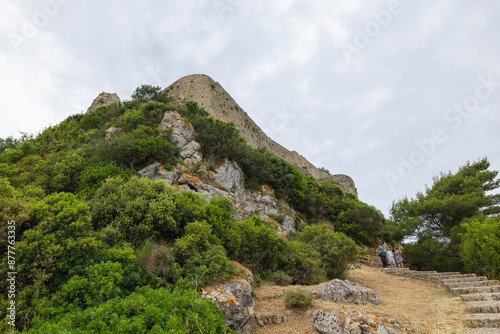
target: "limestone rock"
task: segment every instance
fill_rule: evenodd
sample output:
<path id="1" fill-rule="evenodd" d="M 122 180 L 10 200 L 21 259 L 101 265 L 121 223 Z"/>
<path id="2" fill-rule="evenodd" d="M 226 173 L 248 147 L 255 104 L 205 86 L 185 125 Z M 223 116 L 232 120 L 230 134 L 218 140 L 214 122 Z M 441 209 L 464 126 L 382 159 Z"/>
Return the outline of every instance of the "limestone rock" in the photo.
<path id="1" fill-rule="evenodd" d="M 197 152 L 200 150 L 201 146 L 198 142 L 194 141 L 192 141 L 190 142 L 184 146 L 182 148 L 180 152 L 180 156 L 182 159 L 186 159 L 191 158 L 196 154 L 200 152 Z"/>
<path id="2" fill-rule="evenodd" d="M 314 311 L 313 318 L 313 327 L 321 334 L 343 334 L 341 323 L 339 318 L 334 314 L 326 312 L 322 310 Z"/>
<path id="3" fill-rule="evenodd" d="M 274 215 L 278 213 L 276 201 L 274 199 L 271 188 L 263 186 L 261 190 L 253 192 L 247 189 L 236 196 L 236 206 L 235 217 L 238 219 L 245 219 L 252 215 L 258 215 L 262 216 L 269 215 Z"/>
<path id="4" fill-rule="evenodd" d="M 116 93 L 111 93 L 103 92 L 97 96 L 93 101 L 91 105 L 87 110 L 87 114 L 88 113 L 92 112 L 101 107 L 108 106 L 115 103 L 120 105 L 121 101 L 120 99 Z"/>
<path id="5" fill-rule="evenodd" d="M 378 296 L 374 290 L 367 288 L 346 280 L 335 279 L 319 285 L 311 291 L 315 297 L 318 298 L 330 300 L 339 303 L 351 302 L 355 304 L 365 305 L 369 303 L 380 306 L 381 302 Z"/>
<path id="6" fill-rule="evenodd" d="M 348 334 L 389 334 L 387 329 L 380 319 L 374 316 L 368 315 L 363 314 L 357 311 L 343 311 L 346 316 L 344 320 L 344 329 L 343 333 Z"/>
<path id="7" fill-rule="evenodd" d="M 189 187 L 189 191 L 198 193 L 202 195 L 206 195 L 208 200 L 214 197 L 221 197 L 228 198 L 234 201 L 234 195 L 217 188 L 204 182 L 196 176 L 188 173 L 183 173 L 178 180 L 178 185 L 186 185 Z"/>
<path id="8" fill-rule="evenodd" d="M 292 232 L 296 232 L 295 223 L 294 219 L 293 218 L 289 216 L 285 216 L 284 220 L 281 222 L 279 222 L 279 226 L 278 233 L 283 236 L 287 236 Z"/>
<path id="9" fill-rule="evenodd" d="M 225 316 L 226 326 L 241 333 L 247 333 L 252 325 L 254 302 L 252 296 L 252 290 L 251 286 L 248 282 L 241 278 L 235 276 L 227 279 L 221 283 L 210 286 L 202 287 L 202 297 L 209 299 L 216 302 L 218 308 L 222 311 Z"/>
<path id="10" fill-rule="evenodd" d="M 320 334 L 385 334 L 394 333 L 394 330 L 387 328 L 380 319 L 374 316 L 363 314 L 357 311 L 341 310 L 330 312 L 323 310 L 314 311 L 313 318 L 313 326 Z"/>
<path id="11" fill-rule="evenodd" d="M 142 177 L 146 177 L 153 180 L 162 180 L 168 185 L 172 185 L 176 177 L 176 170 L 170 171 L 165 170 L 165 166 L 158 162 L 146 167 L 139 171 L 138 175 Z"/>
<path id="12" fill-rule="evenodd" d="M 176 142 L 177 147 L 181 148 L 188 144 L 193 139 L 194 135 L 194 127 L 189 123 L 184 121 L 182 116 L 178 112 L 174 111 L 166 111 L 162 120 L 160 124 L 160 129 L 172 129 L 173 133 L 173 137 Z"/>
<path id="13" fill-rule="evenodd" d="M 233 260 L 230 260 L 230 264 L 231 263 L 236 266 L 239 273 L 242 278 L 248 282 L 249 282 L 250 285 L 253 285 L 254 279 L 253 273 L 247 268 L 242 265 L 238 262 Z"/>
<path id="14" fill-rule="evenodd" d="M 217 184 L 229 191 L 233 190 L 234 194 L 240 194 L 245 190 L 244 183 L 244 174 L 240 167 L 236 163 L 226 159 L 223 163 L 216 167 L 216 171 L 217 173 L 214 178 Z"/>

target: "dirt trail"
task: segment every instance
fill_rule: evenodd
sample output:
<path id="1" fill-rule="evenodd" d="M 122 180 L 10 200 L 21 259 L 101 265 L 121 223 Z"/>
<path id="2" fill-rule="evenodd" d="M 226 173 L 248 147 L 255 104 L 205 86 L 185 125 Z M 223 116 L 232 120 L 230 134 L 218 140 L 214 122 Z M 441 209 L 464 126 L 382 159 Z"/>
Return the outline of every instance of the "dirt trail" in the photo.
<path id="1" fill-rule="evenodd" d="M 319 300 L 315 301 L 312 309 L 305 311 L 290 311 L 285 309 L 283 297 L 276 297 L 286 290 L 298 288 L 294 286 L 285 287 L 265 285 L 254 289 L 256 306 L 254 312 L 266 315 L 276 313 L 286 317 L 286 322 L 279 325 L 269 325 L 265 327 L 256 329 L 253 333 L 262 334 L 286 334 L 290 333 L 311 334 L 317 334 L 312 325 L 312 313 L 318 309 L 334 309 L 344 306 L 349 309 L 355 309 L 379 317 L 387 325 L 403 333 L 448 334 L 457 333 L 464 331 L 463 322 L 465 317 L 464 304 L 459 297 L 455 297 L 443 288 L 428 282 L 389 275 L 377 268 L 363 266 L 359 269 L 351 270 L 348 275 L 348 279 L 361 285 L 376 290 L 382 302 L 381 306 L 368 305 L 340 304 Z"/>

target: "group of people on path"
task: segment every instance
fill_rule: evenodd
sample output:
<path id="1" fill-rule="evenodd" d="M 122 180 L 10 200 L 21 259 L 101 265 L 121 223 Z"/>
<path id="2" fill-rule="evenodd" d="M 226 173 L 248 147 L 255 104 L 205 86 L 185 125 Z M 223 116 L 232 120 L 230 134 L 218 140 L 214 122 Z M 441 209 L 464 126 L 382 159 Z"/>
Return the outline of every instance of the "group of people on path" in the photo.
<path id="1" fill-rule="evenodd" d="M 396 247 L 395 247 L 393 252 L 390 248 L 385 249 L 383 246 L 379 246 L 378 253 L 381 259 L 383 266 L 383 268 L 387 268 L 390 266 L 393 268 L 400 267 L 398 268 L 403 268 L 403 261 L 402 254 L 401 250 Z"/>

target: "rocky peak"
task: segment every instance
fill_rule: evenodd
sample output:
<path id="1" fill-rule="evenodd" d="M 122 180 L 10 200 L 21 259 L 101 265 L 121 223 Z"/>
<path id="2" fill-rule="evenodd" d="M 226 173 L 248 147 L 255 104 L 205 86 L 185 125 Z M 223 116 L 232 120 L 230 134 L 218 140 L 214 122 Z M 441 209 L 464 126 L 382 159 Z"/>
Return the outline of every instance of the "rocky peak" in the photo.
<path id="1" fill-rule="evenodd" d="M 115 103 L 120 105 L 121 101 L 120 99 L 116 93 L 112 93 L 102 92 L 94 99 L 91 105 L 87 110 L 87 114 L 88 113 L 92 112 L 101 107 L 110 105 Z"/>

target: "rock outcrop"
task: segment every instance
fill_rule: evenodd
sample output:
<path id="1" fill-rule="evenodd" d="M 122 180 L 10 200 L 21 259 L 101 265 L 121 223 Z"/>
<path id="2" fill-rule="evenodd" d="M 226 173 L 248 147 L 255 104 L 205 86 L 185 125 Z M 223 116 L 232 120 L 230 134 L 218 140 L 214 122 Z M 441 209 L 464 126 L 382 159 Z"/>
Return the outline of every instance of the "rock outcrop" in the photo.
<path id="1" fill-rule="evenodd" d="M 325 334 L 396 334 L 398 332 L 385 326 L 380 319 L 374 316 L 363 314 L 357 311 L 341 310 L 330 312 L 323 310 L 314 311 L 313 318 L 313 326 L 318 333 Z"/>
<path id="2" fill-rule="evenodd" d="M 250 283 L 243 279 L 237 276 L 234 276 L 216 284 L 202 288 L 202 297 L 206 298 L 215 302 L 217 306 L 223 313 L 225 317 L 226 326 L 241 333 L 247 333 L 253 325 L 253 317 L 254 301 L 252 297 L 252 289 Z"/>
<path id="3" fill-rule="evenodd" d="M 316 288 L 312 289 L 312 294 L 317 298 L 331 300 L 338 303 L 346 303 L 348 302 L 360 305 L 365 305 L 369 303 L 376 305 L 380 305 L 381 303 L 380 298 L 374 290 L 367 288 L 346 280 L 335 279 L 319 285 Z"/>
<path id="4" fill-rule="evenodd" d="M 180 157 L 184 160 L 175 166 L 166 166 L 158 162 L 149 165 L 138 172 L 140 176 L 163 181 L 168 185 L 174 186 L 179 191 L 187 191 L 205 195 L 208 200 L 215 197 L 222 197 L 230 199 L 234 206 L 234 217 L 239 220 L 243 220 L 253 215 L 258 215 L 270 220 L 278 213 L 278 206 L 272 188 L 263 185 L 259 191 L 251 191 L 245 188 L 244 173 L 236 163 L 226 159 L 224 160 L 204 159 L 200 151 L 200 144 L 193 140 L 194 136 L 194 130 L 191 124 L 184 122 L 183 118 L 175 111 L 166 111 L 160 126 L 164 129 L 171 129 L 177 146 L 181 149 Z M 277 231 L 285 237 L 290 232 L 295 230 L 295 223 L 292 217 L 285 216 Z"/>
<path id="5" fill-rule="evenodd" d="M 226 122 L 233 122 L 250 146 L 255 148 L 260 147 L 265 147 L 293 165 L 303 174 L 310 175 L 319 180 L 328 177 L 328 175 L 316 167 L 304 157 L 295 151 L 290 151 L 267 136 L 261 129 L 236 102 L 219 83 L 215 81 L 207 75 L 196 74 L 186 76 L 178 80 L 163 90 L 178 103 L 184 103 L 189 100 L 194 100 L 209 113 L 216 118 Z M 351 178 L 347 186 L 344 190 L 357 196 L 356 188 Z M 337 178 L 332 178 L 332 180 L 340 179 L 345 180 L 341 175 Z M 340 186 L 344 187 L 344 181 Z"/>
<path id="6" fill-rule="evenodd" d="M 182 116 L 178 112 L 174 111 L 166 111 L 162 120 L 160 124 L 160 129 L 171 129 L 173 137 L 177 147 L 185 147 L 194 137 L 194 127 L 189 123 L 184 121 Z"/>
<path id="7" fill-rule="evenodd" d="M 120 99 L 116 93 L 112 93 L 102 92 L 94 99 L 91 105 L 87 110 L 87 114 L 88 113 L 92 112 L 101 107 L 107 106 L 115 103 L 120 105 L 121 101 Z"/>

